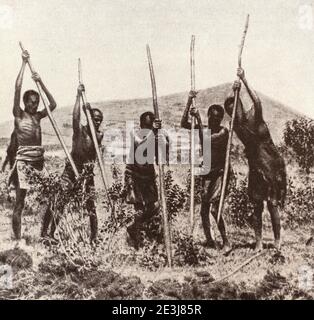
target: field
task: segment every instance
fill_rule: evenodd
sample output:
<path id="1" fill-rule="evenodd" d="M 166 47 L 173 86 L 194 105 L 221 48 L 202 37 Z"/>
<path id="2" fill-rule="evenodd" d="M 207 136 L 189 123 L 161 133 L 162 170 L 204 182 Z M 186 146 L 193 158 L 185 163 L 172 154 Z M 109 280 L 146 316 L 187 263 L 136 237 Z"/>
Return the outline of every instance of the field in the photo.
<path id="1" fill-rule="evenodd" d="M 47 167 L 52 178 L 38 186 L 38 191 L 29 195 L 23 218 L 23 239 L 18 244 L 12 238 L 11 218 L 14 199 L 9 199 L 5 183 L 6 173 L 0 175 L 0 263 L 12 265 L 13 269 L 13 289 L 0 288 L 0 298 L 5 299 L 314 299 L 314 286 L 310 287 L 303 283 L 309 275 L 313 278 L 313 272 L 305 274 L 303 269 L 314 270 L 313 235 L 314 189 L 311 183 L 313 175 L 306 175 L 295 162 L 293 153 L 281 144 L 282 131 L 285 121 L 299 116 L 280 104 L 263 97 L 266 102 L 265 116 L 275 140 L 286 160 L 289 183 L 286 206 L 282 213 L 282 249 L 278 253 L 272 246 L 273 238 L 269 214 L 265 210 L 263 221 L 264 250 L 258 256 L 254 251 L 254 234 L 250 222 L 251 209 L 247 197 L 246 181 L 247 167 L 241 147 L 237 143 L 232 152 L 232 162 L 236 178 L 231 187 L 225 210 L 228 235 L 234 249 L 226 256 L 219 250 L 221 240 L 214 222 L 212 230 L 218 245 L 218 249 L 205 249 L 200 243 L 204 238 L 199 213 L 199 201 L 197 197 L 196 222 L 193 237 L 189 235 L 188 165 L 172 165 L 166 169 L 166 184 L 167 202 L 172 234 L 173 268 L 166 267 L 166 257 L 163 243 L 144 238 L 141 248 L 137 251 L 128 245 L 125 228 L 134 218 L 134 210 L 125 203 L 123 195 L 123 164 L 106 165 L 106 171 L 110 186 L 110 194 L 116 206 L 117 224 L 112 223 L 101 185 L 100 176 L 96 169 L 96 191 L 100 233 L 98 244 L 91 246 L 88 240 L 88 219 L 79 208 L 71 207 L 63 219 L 57 234 L 58 244 L 42 242 L 39 236 L 44 204 L 39 204 L 38 197 L 42 200 L 50 196 L 49 192 L 63 169 L 64 158 L 55 138 L 46 125 L 44 136 L 47 152 Z M 167 127 L 179 119 L 185 94 L 161 98 L 162 108 Z M 65 108 L 56 116 L 69 145 L 71 134 L 69 108 Z M 128 116 L 135 120 L 141 104 L 144 112 L 149 107 L 150 100 L 127 102 L 130 107 Z M 157 216 L 146 228 L 160 240 L 160 221 Z M 212 93 L 210 88 L 201 92 L 200 101 L 204 112 L 207 100 Z M 225 95 L 228 85 L 215 89 L 221 96 Z M 128 120 L 125 110 L 120 119 Z M 232 274 L 244 261 L 248 263 Z M 118 102 L 112 102 L 112 108 L 117 108 Z M 171 112 L 176 102 L 178 110 Z M 3 139 L 2 148 L 7 140 Z M 63 118 L 61 114 L 69 116 Z"/>

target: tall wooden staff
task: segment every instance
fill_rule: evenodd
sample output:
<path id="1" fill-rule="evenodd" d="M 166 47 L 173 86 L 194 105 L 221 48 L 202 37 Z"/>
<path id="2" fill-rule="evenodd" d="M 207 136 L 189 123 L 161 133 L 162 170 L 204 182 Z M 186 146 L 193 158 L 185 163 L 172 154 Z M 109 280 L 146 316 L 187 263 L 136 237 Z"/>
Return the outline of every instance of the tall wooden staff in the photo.
<path id="1" fill-rule="evenodd" d="M 79 174 L 75 164 L 72 157 L 67 148 L 64 141 L 60 131 L 50 109 L 47 105 L 43 96 L 40 85 L 36 82 L 35 81 L 40 96 L 43 104 L 47 112 L 48 117 L 59 140 L 68 160 L 71 166 L 76 177 L 77 179 L 79 175 Z M 35 73 L 34 69 L 30 61 L 30 59 L 28 59 L 28 65 L 31 72 L 33 74 Z M 22 51 L 25 51 L 21 42 L 19 42 L 20 47 Z"/>
<path id="2" fill-rule="evenodd" d="M 168 264 L 170 268 L 172 265 L 171 240 L 170 230 L 167 212 L 165 193 L 164 180 L 164 165 L 162 162 L 161 151 L 158 146 L 158 158 L 159 180 L 159 201 L 161 205 L 162 212 L 163 218 L 163 222 L 164 238 L 167 256 Z M 153 65 L 149 45 L 146 46 L 150 74 L 152 89 L 153 104 L 155 117 L 156 121 L 160 119 L 159 114 L 157 96 L 157 92 L 155 79 Z"/>
<path id="3" fill-rule="evenodd" d="M 235 91 L 234 104 L 230 125 L 230 127 L 227 147 L 226 154 L 224 170 L 223 181 L 221 190 L 221 194 L 219 204 L 217 222 L 218 224 L 223 211 L 225 197 L 227 185 L 228 175 L 230 163 L 230 154 L 232 143 L 233 132 L 234 126 L 234 122 L 237 108 L 239 99 L 240 90 L 239 88 Z M 238 66 L 240 69 L 242 62 L 242 54 L 244 46 L 246 35 L 248 30 L 249 22 L 249 15 L 247 15 L 247 17 L 245 27 L 242 38 L 239 50 L 238 59 Z"/>
<path id="4" fill-rule="evenodd" d="M 98 143 L 95 129 L 93 120 L 89 109 L 85 108 L 86 115 L 88 124 L 91 132 L 93 142 L 96 152 L 96 154 L 100 170 L 106 196 L 110 207 L 112 216 L 115 221 L 115 219 L 114 207 L 109 196 L 106 179 L 104 166 L 101 154 Z M 78 62 L 78 71 L 79 83 L 82 84 L 82 76 L 81 61 L 79 57 Z M 82 94 L 82 99 L 83 105 L 86 105 L 87 100 L 86 97 L 85 91 L 83 91 Z"/>
<path id="5" fill-rule="evenodd" d="M 191 176 L 190 191 L 190 231 L 193 235 L 194 224 L 195 202 L 195 134 L 194 136 L 195 129 L 195 125 L 196 121 L 195 116 L 192 116 L 191 121 L 190 144 L 190 157 L 191 161 L 190 172 Z M 195 60 L 194 53 L 195 41 L 195 37 L 196 36 L 192 35 L 190 47 L 190 64 L 191 76 L 190 74 L 191 82 L 191 90 L 195 92 Z M 195 107 L 195 97 L 192 100 L 193 107 Z"/>

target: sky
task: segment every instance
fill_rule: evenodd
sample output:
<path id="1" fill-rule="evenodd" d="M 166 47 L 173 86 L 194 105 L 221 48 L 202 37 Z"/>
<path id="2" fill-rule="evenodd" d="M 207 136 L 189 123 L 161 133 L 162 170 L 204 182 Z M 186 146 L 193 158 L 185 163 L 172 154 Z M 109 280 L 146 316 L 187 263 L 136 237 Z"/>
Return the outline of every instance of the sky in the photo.
<path id="1" fill-rule="evenodd" d="M 12 107 L 15 80 L 21 64 L 21 52 L 17 42 L 21 41 L 30 54 L 32 63 L 55 98 L 59 106 L 74 105 L 78 81 L 77 58 L 81 57 L 83 72 L 83 79 L 89 101 L 98 101 L 147 97 L 151 95 L 150 81 L 145 48 L 147 42 L 150 46 L 154 65 L 158 96 L 190 90 L 189 47 L 192 33 L 196 36 L 195 52 L 196 74 L 196 87 L 200 89 L 235 80 L 238 50 L 247 13 L 250 13 L 250 24 L 243 56 L 243 64 L 247 78 L 255 89 L 314 118 L 313 102 L 314 98 L 314 0 L 138 0 L 52 0 L 0 0 L 0 67 L 2 78 L 0 84 L 0 121 L 12 119 Z M 25 75 L 23 90 L 34 88 L 28 71 Z"/>

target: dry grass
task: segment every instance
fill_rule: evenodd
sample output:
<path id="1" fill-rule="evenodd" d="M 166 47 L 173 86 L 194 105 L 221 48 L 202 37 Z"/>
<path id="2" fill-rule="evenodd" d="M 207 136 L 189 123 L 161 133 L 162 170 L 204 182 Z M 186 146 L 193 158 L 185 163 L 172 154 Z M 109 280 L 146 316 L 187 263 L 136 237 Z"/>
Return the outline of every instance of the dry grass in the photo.
<path id="1" fill-rule="evenodd" d="M 153 251 L 153 244 L 136 252 L 127 245 L 125 227 L 120 228 L 110 239 L 112 244 L 108 246 L 108 232 L 100 237 L 100 242 L 95 248 L 85 244 L 70 250 L 73 243 L 64 243 L 73 260 L 67 258 L 62 247 L 47 247 L 40 242 L 41 207 L 33 207 L 23 217 L 23 240 L 17 245 L 32 258 L 32 266 L 27 268 L 14 268 L 14 289 L 0 291 L 0 297 L 7 299 L 139 299 L 147 298 L 156 299 L 314 299 L 314 290 L 308 291 L 300 290 L 298 281 L 300 267 L 307 265 L 314 269 L 314 254 L 313 245 L 306 246 L 307 241 L 313 233 L 313 225 L 303 225 L 293 230 L 284 225 L 282 250 L 279 255 L 272 247 L 272 234 L 270 220 L 268 214 L 264 213 L 264 238 L 265 254 L 257 258 L 222 283 L 211 284 L 212 280 L 216 280 L 230 273 L 254 254 L 252 247 L 254 241 L 253 230 L 245 226 L 241 228 L 234 226 L 228 218 L 228 233 L 234 249 L 228 256 L 224 256 L 219 250 L 203 249 L 196 243 L 204 239 L 199 214 L 196 214 L 197 219 L 194 235 L 195 248 L 199 248 L 198 254 L 202 258 L 197 265 L 192 266 L 188 265 L 180 266 L 175 262 L 174 268 L 170 270 L 164 265 L 163 245 L 157 245 L 159 251 Z M 11 221 L 12 204 L 1 198 L 0 235 L 0 252 L 14 249 L 16 243 L 12 240 Z M 188 229 L 188 212 L 183 209 L 172 222 L 172 229 L 183 235 Z M 109 216 L 100 197 L 97 206 L 101 230 L 105 226 Z M 173 174 L 177 183 L 183 187 L 186 179 L 186 170 L 177 166 L 173 168 Z M 54 158 L 49 161 L 50 169 L 60 171 L 62 160 Z M 216 240 L 221 243 L 215 224 L 213 230 Z M 88 233 L 88 220 L 84 219 L 85 226 Z M 95 185 L 101 187 L 100 180 Z"/>

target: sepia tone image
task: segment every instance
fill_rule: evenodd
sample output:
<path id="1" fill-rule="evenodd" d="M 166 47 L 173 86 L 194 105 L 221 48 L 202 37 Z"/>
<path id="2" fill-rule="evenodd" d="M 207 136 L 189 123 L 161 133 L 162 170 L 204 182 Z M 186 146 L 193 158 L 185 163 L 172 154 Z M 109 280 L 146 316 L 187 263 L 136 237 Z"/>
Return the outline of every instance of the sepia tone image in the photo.
<path id="1" fill-rule="evenodd" d="M 314 296 L 314 78 L 314 0 L 196 0 L 114 0 L 0 0 L 0 35 L 2 79 L 0 89 L 0 300 L 295 300 L 313 300 Z M 112 314 L 145 316 L 146 309 L 124 309 L 121 304 Z M 201 314 L 200 309 L 179 308 L 176 314 Z"/>

